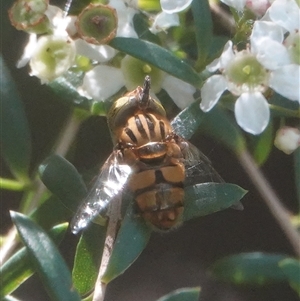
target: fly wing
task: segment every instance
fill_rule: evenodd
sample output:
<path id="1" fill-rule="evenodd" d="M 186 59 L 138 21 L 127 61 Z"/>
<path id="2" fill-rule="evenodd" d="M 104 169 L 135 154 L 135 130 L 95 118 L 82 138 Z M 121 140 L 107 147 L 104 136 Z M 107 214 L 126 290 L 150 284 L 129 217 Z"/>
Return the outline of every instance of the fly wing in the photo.
<path id="1" fill-rule="evenodd" d="M 100 213 L 106 210 L 108 205 L 118 194 L 122 192 L 122 189 L 126 183 L 132 171 L 130 167 L 122 162 L 122 159 L 118 151 L 114 151 L 109 157 L 104 164 L 99 175 L 96 180 L 92 188 L 89 192 L 87 196 L 84 200 L 82 204 L 79 208 L 71 223 L 71 231 L 75 234 L 87 227 L 88 224 Z"/>
<path id="2" fill-rule="evenodd" d="M 185 187 L 194 185 L 198 183 L 205 183 L 209 182 L 222 183 L 226 182 L 222 178 L 213 167 L 210 160 L 202 153 L 199 149 L 189 142 L 181 138 L 182 140 L 180 143 L 182 147 L 182 152 L 184 157 L 184 161 L 186 172 Z M 243 210 L 243 206 L 241 202 L 237 202 L 237 203 L 230 207 L 237 210 Z M 211 191 L 211 195 L 214 195 L 213 191 Z"/>
<path id="3" fill-rule="evenodd" d="M 185 186 L 190 186 L 199 183 L 214 182 L 221 183 L 225 181 L 222 178 L 213 167 L 211 162 L 199 149 L 189 142 L 181 138 L 180 144 L 184 158 L 184 162 L 186 170 L 186 175 Z"/>

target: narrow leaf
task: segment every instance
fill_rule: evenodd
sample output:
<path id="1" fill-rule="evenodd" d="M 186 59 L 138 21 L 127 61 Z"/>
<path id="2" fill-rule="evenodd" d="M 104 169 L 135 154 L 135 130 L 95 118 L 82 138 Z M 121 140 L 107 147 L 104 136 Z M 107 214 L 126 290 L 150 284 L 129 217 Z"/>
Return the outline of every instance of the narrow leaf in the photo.
<path id="1" fill-rule="evenodd" d="M 211 271 L 213 275 L 221 280 L 235 284 L 240 285 L 263 285 L 274 282 L 282 281 L 286 281 L 286 276 L 279 266 L 280 261 L 286 258 L 286 255 L 269 254 L 257 252 L 252 253 L 243 253 L 226 257 L 218 261 L 212 266 Z"/>
<path id="2" fill-rule="evenodd" d="M 83 199 L 87 192 L 86 187 L 83 181 L 81 175 L 77 171 L 75 167 L 68 161 L 64 158 L 58 155 L 52 155 L 45 160 L 39 167 L 39 171 L 41 179 L 47 188 L 63 202 L 65 206 L 74 211 L 76 211 L 79 200 Z"/>
<path id="3" fill-rule="evenodd" d="M 16 226 L 20 236 L 27 249 L 30 259 L 34 265 L 51 299 L 57 301 L 80 301 L 80 298 L 78 294 L 72 286 L 71 275 L 65 262 L 56 247 L 46 233 L 37 225 L 24 215 L 15 212 L 11 212 L 11 216 L 13 221 Z"/>
<path id="4" fill-rule="evenodd" d="M 193 0 L 191 7 L 194 20 L 195 28 L 195 32 L 197 44 L 198 52 L 198 61 L 202 63 L 202 67 L 206 67 L 203 64 L 208 56 L 213 34 L 213 26 L 211 14 L 209 5 L 208 0 Z"/>
<path id="5" fill-rule="evenodd" d="M 293 258 L 286 258 L 279 263 L 279 266 L 287 277 L 288 281 L 290 285 L 297 293 L 300 298 L 300 261 Z"/>
<path id="6" fill-rule="evenodd" d="M 0 269 L 1 278 L 0 297 L 1 298 L 11 293 L 16 289 L 24 282 L 34 273 L 27 249 L 24 247 L 16 253 L 7 261 L 3 265 Z M 62 240 L 68 227 L 68 223 L 64 223 L 54 227 L 49 231 L 49 235 L 54 241 L 57 245 Z"/>
<path id="7" fill-rule="evenodd" d="M 153 65 L 166 72 L 196 87 L 200 87 L 202 84 L 202 80 L 192 67 L 185 62 L 174 55 L 173 53 L 158 45 L 147 41 L 131 38 L 116 37 L 110 42 L 110 46 L 118 50 L 126 53 L 141 60 Z"/>
<path id="8" fill-rule="evenodd" d="M 152 230 L 145 222 L 142 218 L 136 215 L 131 204 L 127 211 L 118 234 L 107 268 L 102 278 L 103 283 L 108 283 L 121 274 L 133 263 L 143 250 L 147 244 L 149 240 Z"/>
<path id="9" fill-rule="evenodd" d="M 227 114 L 220 106 L 215 106 L 212 110 L 207 113 L 205 113 L 205 117 L 203 123 L 203 128 L 206 133 L 214 137 L 217 141 L 221 141 L 227 147 L 237 154 L 240 154 L 245 148 L 245 141 L 241 132 L 237 125 Z"/>
<path id="10" fill-rule="evenodd" d="M 97 277 L 101 260 L 104 244 L 106 232 L 106 227 L 102 227 L 95 224 L 91 224 L 87 230 L 83 232 L 81 237 L 77 246 L 74 264 L 72 274 L 73 282 L 75 287 L 81 296 L 85 295 L 93 290 Z"/>
<path id="11" fill-rule="evenodd" d="M 62 99 L 66 103 L 85 110 L 90 111 L 91 104 L 92 104 L 90 100 L 83 96 L 79 94 L 77 89 L 82 83 L 84 73 L 74 72 L 71 71 L 59 77 L 53 81 L 48 84 L 52 89 L 57 96 Z"/>
<path id="12" fill-rule="evenodd" d="M 186 201 L 184 209 L 183 217 L 184 221 L 197 217 L 203 216 L 226 209 L 237 203 L 246 193 L 246 191 L 237 185 L 226 183 L 202 183 L 187 187 L 185 190 L 185 197 Z"/>
<path id="13" fill-rule="evenodd" d="M 193 288 L 184 288 L 178 289 L 158 299 L 157 301 L 198 301 L 199 299 L 200 291 L 200 287 L 195 287 Z"/>
<path id="14" fill-rule="evenodd" d="M 28 178 L 28 173 L 31 151 L 31 141 L 29 129 L 23 105 L 19 94 L 18 93 L 17 88 L 11 75 L 3 60 L 2 56 L 0 56 L 0 65 L 1 75 L 0 82 L 1 86 L 0 93 L 0 99 L 1 113 L 0 117 L 1 129 L 1 147 L 2 155 L 14 175 L 19 179 L 26 182 Z"/>

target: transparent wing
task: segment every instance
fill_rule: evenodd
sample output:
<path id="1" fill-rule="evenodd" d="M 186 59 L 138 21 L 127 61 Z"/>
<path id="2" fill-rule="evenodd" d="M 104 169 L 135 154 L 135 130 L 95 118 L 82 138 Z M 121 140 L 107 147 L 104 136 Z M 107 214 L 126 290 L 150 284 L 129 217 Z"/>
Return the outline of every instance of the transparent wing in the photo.
<path id="1" fill-rule="evenodd" d="M 194 145 L 182 138 L 181 137 L 180 144 L 184 158 L 184 162 L 186 170 L 186 175 L 185 186 L 188 186 L 200 183 L 213 182 L 221 183 L 225 181 L 222 178 L 213 167 L 210 160 L 196 147 Z"/>
<path id="2" fill-rule="evenodd" d="M 183 139 L 180 142 L 182 149 L 182 153 L 183 153 L 186 172 L 186 178 L 184 183 L 186 187 L 201 183 L 214 182 L 219 183 L 223 183 L 225 182 L 222 178 L 213 167 L 210 160 L 202 153 L 199 149 L 189 142 Z M 237 202 L 237 203 L 230 207 L 237 210 L 243 210 L 243 206 L 241 202 Z M 214 194 L 213 191 L 210 191 L 210 197 L 213 197 Z"/>
<path id="3" fill-rule="evenodd" d="M 122 162 L 121 156 L 119 155 L 118 151 L 114 151 L 109 157 L 104 164 L 99 175 L 96 180 L 92 188 L 89 192 L 87 196 L 84 200 L 82 204 L 79 208 L 71 223 L 71 231 L 75 234 L 82 230 L 100 213 L 106 210 L 107 206 L 110 202 L 113 199 L 121 192 L 129 177 L 132 171 L 130 167 Z"/>

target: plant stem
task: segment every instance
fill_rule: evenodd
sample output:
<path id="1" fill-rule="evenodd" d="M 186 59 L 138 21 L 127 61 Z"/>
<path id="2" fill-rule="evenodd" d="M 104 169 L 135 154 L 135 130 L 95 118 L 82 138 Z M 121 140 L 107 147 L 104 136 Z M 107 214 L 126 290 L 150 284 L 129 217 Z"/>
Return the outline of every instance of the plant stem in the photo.
<path id="1" fill-rule="evenodd" d="M 266 204 L 282 229 L 286 235 L 292 246 L 296 255 L 300 258 L 300 237 L 297 231 L 293 226 L 291 222 L 290 215 L 277 196 L 270 185 L 257 166 L 253 159 L 247 151 L 243 151 L 238 157 L 241 164 L 248 174 L 250 178 L 257 188 Z"/>
<path id="2" fill-rule="evenodd" d="M 111 256 L 119 226 L 119 222 L 121 219 L 121 204 L 122 200 L 121 196 L 117 196 L 111 204 L 109 211 L 109 217 L 107 229 L 105 242 L 100 266 L 98 276 L 96 281 L 94 293 L 92 301 L 102 301 L 104 300 L 107 283 L 102 282 L 102 277 L 106 271 L 109 260 Z"/>
<path id="3" fill-rule="evenodd" d="M 80 125 L 81 121 L 73 112 L 67 121 L 65 126 L 62 132 L 57 141 L 56 145 L 54 149 L 54 153 L 63 156 L 65 156 L 77 133 Z M 38 178 L 35 186 L 34 184 L 34 190 L 25 192 L 28 196 L 22 205 L 22 213 L 30 214 L 38 205 L 42 196 L 46 190 L 46 188 L 39 178 Z M 3 245 L 0 250 L 0 263 L 2 264 L 11 253 L 17 244 L 17 239 L 16 241 L 17 231 L 13 226 L 8 232 L 6 241 Z"/>
<path id="4" fill-rule="evenodd" d="M 17 180 L 4 178 L 0 178 L 0 189 L 5 189 L 15 191 L 23 191 L 26 186 L 26 184 Z"/>

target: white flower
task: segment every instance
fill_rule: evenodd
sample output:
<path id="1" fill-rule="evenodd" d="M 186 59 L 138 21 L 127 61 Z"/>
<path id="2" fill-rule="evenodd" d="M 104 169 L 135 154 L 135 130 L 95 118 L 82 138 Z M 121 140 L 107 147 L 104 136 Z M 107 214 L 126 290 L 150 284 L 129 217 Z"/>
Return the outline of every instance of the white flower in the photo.
<path id="1" fill-rule="evenodd" d="M 137 12 L 137 10 L 128 6 L 126 6 L 124 2 L 119 0 L 110 0 L 108 4 L 110 6 L 116 9 L 118 18 L 118 25 L 116 37 L 127 37 L 138 38 L 137 34 L 134 29 L 133 22 L 133 18 L 134 16 Z"/>
<path id="2" fill-rule="evenodd" d="M 267 11 L 266 14 L 268 18 L 275 23 L 283 27 L 283 28 L 291 33 L 296 30 L 299 29 L 299 25 L 300 11 L 299 6 L 296 2 L 295 0 L 275 0 Z"/>
<path id="3" fill-rule="evenodd" d="M 60 76 L 68 70 L 74 63 L 76 52 L 75 45 L 72 40 L 65 36 L 51 35 L 41 36 L 37 42 L 30 61 L 31 74 L 40 78 L 42 83 L 46 83 L 51 81 Z"/>
<path id="4" fill-rule="evenodd" d="M 201 90 L 202 101 L 200 105 L 201 109 L 206 112 L 212 109 L 217 102 L 224 91 L 228 90 L 234 95 L 238 96 L 235 105 L 234 111 L 237 123 L 246 131 L 252 134 L 257 135 L 264 131 L 268 123 L 270 115 L 268 104 L 263 94 L 270 86 L 272 88 L 282 95 L 293 100 L 299 100 L 299 74 L 293 66 L 289 65 L 289 61 L 280 47 L 277 47 L 271 43 L 271 39 L 263 37 L 255 31 L 251 38 L 251 49 L 248 48 L 239 52 L 234 52 L 232 48 L 232 42 L 228 41 L 220 58 L 212 62 L 207 68 L 211 72 L 218 70 L 223 74 L 211 76 L 204 84 Z M 282 32 L 280 29 L 273 27 L 269 34 L 280 39 Z M 273 56 L 269 55 L 271 49 L 273 49 Z M 262 26 L 266 24 L 261 23 Z"/>
<path id="5" fill-rule="evenodd" d="M 177 13 L 182 11 L 189 7 L 193 0 L 160 0 L 160 2 L 162 10 L 163 11 L 170 14 Z"/>
<path id="6" fill-rule="evenodd" d="M 300 9 L 298 5 L 295 0 L 275 0 L 262 19 L 266 21 L 271 21 L 275 24 L 282 27 L 288 34 L 285 40 L 281 39 L 276 42 L 282 43 L 286 48 L 291 61 L 291 63 L 300 64 Z M 262 34 L 268 34 L 265 29 Z"/>
<path id="7" fill-rule="evenodd" d="M 229 6 L 234 8 L 238 11 L 244 11 L 242 10 L 246 7 L 252 11 L 255 15 L 260 16 L 261 16 L 266 12 L 272 1 L 270 0 L 221 0 L 221 2 L 222 2 Z"/>
<path id="8" fill-rule="evenodd" d="M 284 42 L 284 33 L 282 27 L 272 22 L 264 21 L 256 21 L 251 35 L 251 47 L 256 53 L 257 60 L 269 70 L 273 70 L 270 75 L 269 86 L 278 93 L 291 100 L 300 101 L 300 87 L 299 76 L 300 72 L 299 57 L 299 31 L 296 32 L 294 36 L 290 35 Z M 292 42 L 288 39 L 291 38 Z"/>
<path id="9" fill-rule="evenodd" d="M 100 65 L 85 74 L 82 87 L 80 89 L 80 93 L 84 95 L 92 98 L 96 101 L 104 101 L 115 94 L 124 86 L 129 90 L 135 89 L 138 81 L 141 85 L 144 79 L 143 76 L 147 74 L 142 72 L 135 72 L 134 68 L 128 68 L 128 62 L 125 63 L 123 68 L 118 69 L 110 66 Z M 151 91 L 154 93 L 158 93 L 161 89 L 165 89 L 178 107 L 182 109 L 186 107 L 194 101 L 193 95 L 196 90 L 194 87 L 174 77 L 159 70 L 158 72 L 154 71 L 152 75 L 152 87 Z M 138 63 L 137 69 L 141 69 L 141 60 Z M 130 71 L 134 73 L 130 79 Z M 128 56 L 127 56 L 122 60 L 128 60 Z"/>
<path id="10" fill-rule="evenodd" d="M 160 12 L 162 13 L 157 14 L 152 25 L 149 29 L 153 34 L 155 34 L 161 31 L 165 31 L 167 29 L 173 26 L 178 26 L 180 25 L 179 18 L 178 14 L 171 14 L 164 12 Z"/>
<path id="11" fill-rule="evenodd" d="M 277 148 L 287 154 L 291 154 L 293 152 L 300 146 L 300 133 L 299 129 L 290 127 L 284 126 L 277 131 L 275 139 L 274 144 Z"/>

